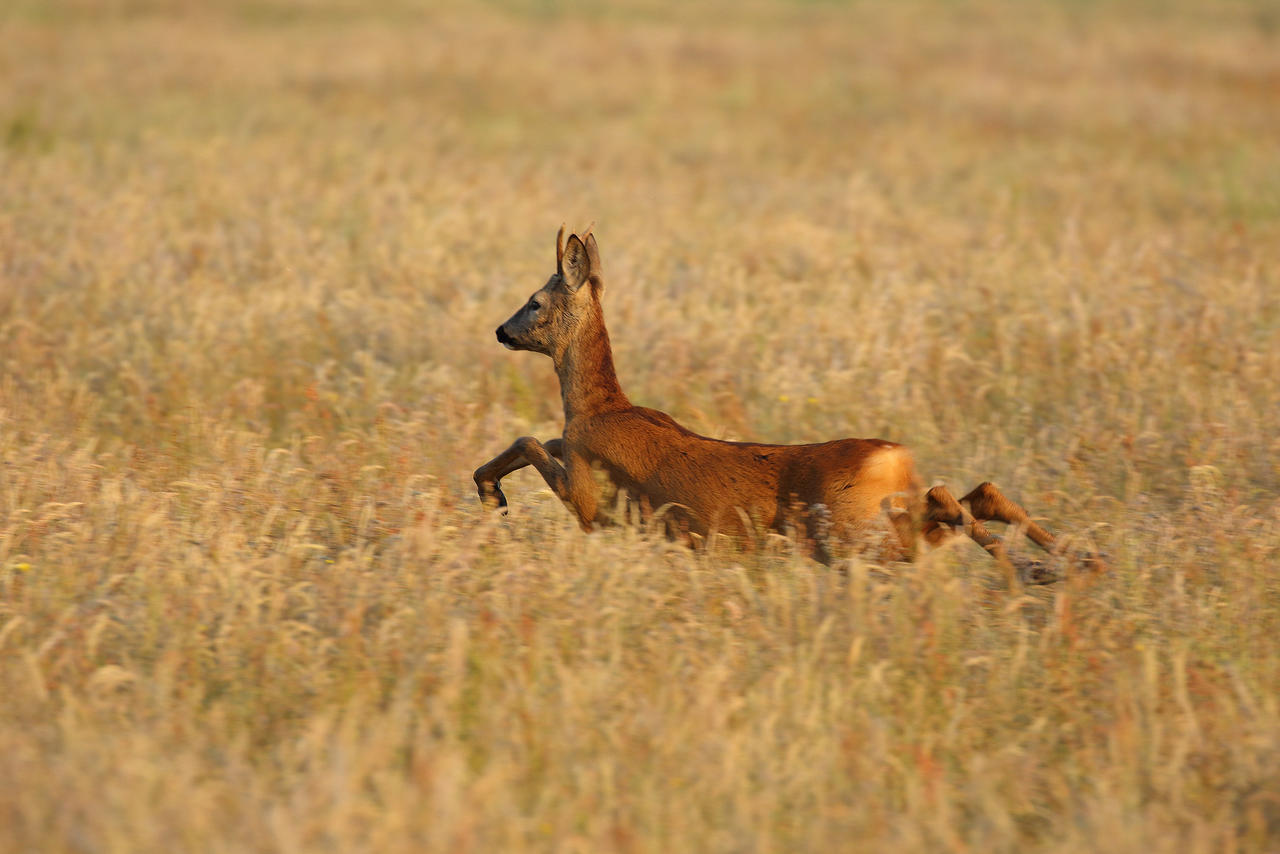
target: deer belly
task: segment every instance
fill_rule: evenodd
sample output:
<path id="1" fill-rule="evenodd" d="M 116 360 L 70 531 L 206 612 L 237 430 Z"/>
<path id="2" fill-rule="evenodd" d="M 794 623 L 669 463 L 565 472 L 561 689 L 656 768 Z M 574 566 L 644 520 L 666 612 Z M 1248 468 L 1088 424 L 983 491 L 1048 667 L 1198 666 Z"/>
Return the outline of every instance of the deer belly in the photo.
<path id="1" fill-rule="evenodd" d="M 713 532 L 724 533 L 743 533 L 758 526 L 772 527 L 777 511 L 776 473 L 771 480 L 765 473 L 740 470 L 739 466 L 711 457 L 679 455 L 655 467 L 644 480 L 615 476 L 615 482 L 639 500 L 645 514 L 660 512 L 688 530 L 703 535 Z"/>

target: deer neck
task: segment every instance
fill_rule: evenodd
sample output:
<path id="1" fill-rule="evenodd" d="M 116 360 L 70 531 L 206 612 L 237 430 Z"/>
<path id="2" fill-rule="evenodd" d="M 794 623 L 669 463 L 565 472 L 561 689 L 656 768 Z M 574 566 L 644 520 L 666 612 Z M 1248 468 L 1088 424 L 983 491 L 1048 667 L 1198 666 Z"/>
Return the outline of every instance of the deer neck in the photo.
<path id="1" fill-rule="evenodd" d="M 566 424 L 577 418 L 626 408 L 631 405 L 617 380 L 609 337 L 597 307 L 594 322 L 584 324 L 583 329 L 555 359 L 555 367 L 560 383 Z"/>

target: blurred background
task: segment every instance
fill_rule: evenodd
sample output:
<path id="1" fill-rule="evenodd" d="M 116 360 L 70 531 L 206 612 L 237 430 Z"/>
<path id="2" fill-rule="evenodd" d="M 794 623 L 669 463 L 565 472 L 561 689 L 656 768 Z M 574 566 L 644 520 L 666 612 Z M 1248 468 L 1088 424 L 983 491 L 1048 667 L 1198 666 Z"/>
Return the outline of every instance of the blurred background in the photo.
<path id="1" fill-rule="evenodd" d="M 251 430 L 267 442 L 367 428 L 376 420 L 420 411 L 435 453 L 417 464 L 453 484 L 517 432 L 557 432 L 560 405 L 549 363 L 498 349 L 491 333 L 547 276 L 556 228 L 596 225 L 608 277 L 608 311 L 623 384 L 633 396 L 713 435 L 777 442 L 872 434 L 912 443 L 937 477 L 1007 476 L 1019 453 L 1046 453 L 1055 480 L 1076 460 L 1109 496 L 1182 488 L 1156 472 L 1177 461 L 1226 467 L 1236 483 L 1275 491 L 1277 288 L 1272 286 L 1280 181 L 1277 165 L 1280 14 L 1271 3 L 891 3 L 293 3 L 15 2 L 4 12 L 2 127 L 6 399 L 10 430 L 92 436 L 151 448 L 202 421 Z"/>
<path id="2" fill-rule="evenodd" d="M 752 0 L 741 2 L 6 0 L 0 7 L 0 703 L 0 848 L 16 850 L 838 851 L 852 839 L 895 850 L 1266 850 L 1278 836 L 1280 591 L 1280 9 L 1273 0 L 909 0 L 895 3 Z M 991 478 L 1055 530 L 1107 550 L 1114 572 L 1090 588 L 1071 581 L 1013 598 L 981 550 L 944 549 L 913 568 L 813 567 L 777 538 L 755 552 L 687 552 L 625 528 L 585 536 L 532 471 L 507 478 L 508 519 L 480 511 L 470 472 L 521 435 L 557 436 L 563 412 L 549 359 L 501 349 L 492 333 L 552 272 L 559 225 L 598 235 L 618 374 L 630 397 L 712 437 L 786 443 L 871 435 L 909 444 L 926 479 L 964 489 Z"/>

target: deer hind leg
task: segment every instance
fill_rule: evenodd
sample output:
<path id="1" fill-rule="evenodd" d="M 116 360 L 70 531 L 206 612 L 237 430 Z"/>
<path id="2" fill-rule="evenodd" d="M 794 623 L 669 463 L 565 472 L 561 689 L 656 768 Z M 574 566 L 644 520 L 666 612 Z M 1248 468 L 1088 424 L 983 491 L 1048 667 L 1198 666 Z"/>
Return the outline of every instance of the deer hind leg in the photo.
<path id="1" fill-rule="evenodd" d="M 925 524 L 921 532 L 933 544 L 946 536 L 949 530 L 962 529 L 995 558 L 1010 578 L 1011 587 L 1015 579 L 1032 584 L 1048 583 L 1059 580 L 1060 575 L 1045 562 L 1025 557 L 1011 558 L 1002 541 L 987 530 L 982 522 L 995 521 L 1020 527 L 1031 540 L 1051 554 L 1057 553 L 1057 541 L 1050 533 L 1033 521 L 1022 507 L 1004 496 L 994 484 L 985 481 L 958 501 L 943 487 L 933 487 L 926 496 Z M 1100 566 L 1100 562 L 1093 561 L 1093 566 Z"/>
<path id="2" fill-rule="evenodd" d="M 508 502 L 500 487 L 501 479 L 513 472 L 531 465 L 535 467 L 558 497 L 567 501 L 568 491 L 568 480 L 565 470 L 555 459 L 564 459 L 564 444 L 562 438 L 555 438 L 543 443 L 532 437 L 525 436 L 518 439 L 506 450 L 477 469 L 472 475 L 482 502 L 495 504 L 497 508 L 505 510 Z"/>
<path id="3" fill-rule="evenodd" d="M 1007 570 L 1012 569 L 1013 565 L 1001 540 L 990 533 L 978 518 L 953 496 L 945 486 L 934 486 L 926 493 L 921 532 L 925 539 L 932 544 L 937 545 L 954 531 L 961 530 L 976 542 Z"/>
<path id="4" fill-rule="evenodd" d="M 967 505 L 976 519 L 997 521 L 1020 527 L 1029 539 L 1051 554 L 1059 554 L 1062 550 L 1056 538 L 1030 518 L 1025 509 L 1008 498 L 992 483 L 985 481 L 961 499 L 961 503 Z M 1098 554 L 1087 551 L 1074 557 L 1083 568 L 1093 571 L 1105 571 L 1108 566 Z M 1057 576 L 1041 566 L 1032 566 L 1032 575 L 1038 572 L 1045 573 L 1045 580 L 1056 580 Z"/>
<path id="5" fill-rule="evenodd" d="M 1047 531 L 1032 520 L 1024 508 L 1006 497 L 995 485 L 985 481 L 959 500 L 962 505 L 967 505 L 976 519 L 986 521 L 996 521 L 1020 527 L 1029 539 L 1050 553 L 1054 553 L 1057 548 L 1056 539 Z"/>

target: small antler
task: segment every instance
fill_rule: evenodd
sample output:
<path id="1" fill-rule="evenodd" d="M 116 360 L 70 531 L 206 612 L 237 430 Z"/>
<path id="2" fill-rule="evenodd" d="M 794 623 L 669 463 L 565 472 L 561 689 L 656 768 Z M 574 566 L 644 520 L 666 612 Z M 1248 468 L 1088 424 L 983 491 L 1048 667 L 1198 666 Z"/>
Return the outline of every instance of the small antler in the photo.
<path id="1" fill-rule="evenodd" d="M 592 231 L 594 227 L 594 220 L 580 236 L 580 238 L 585 244 Z"/>
<path id="2" fill-rule="evenodd" d="M 556 253 L 557 273 L 563 275 L 564 238 L 565 226 L 563 223 L 559 229 L 556 240 Z"/>

